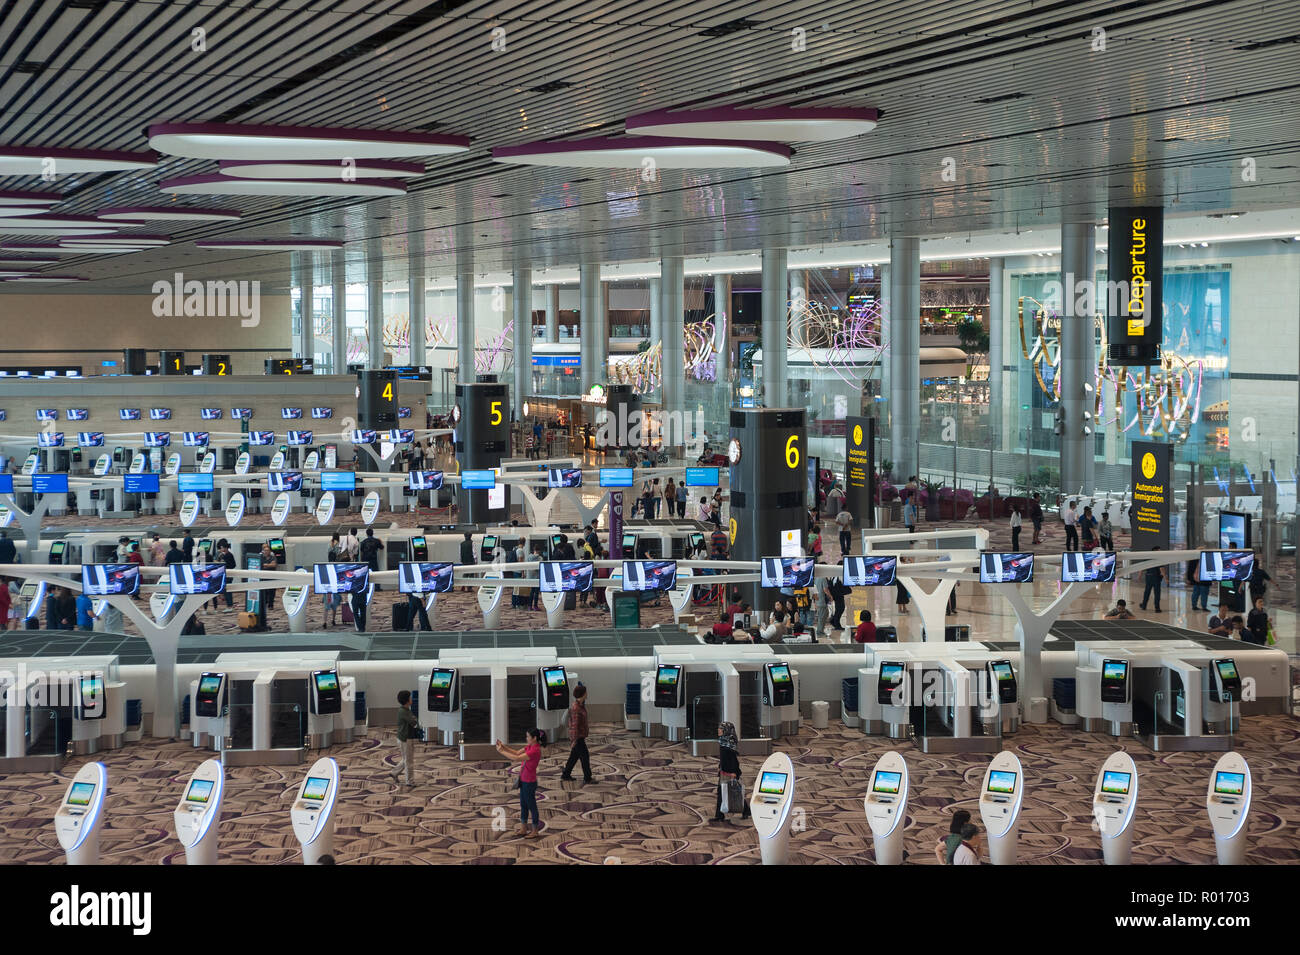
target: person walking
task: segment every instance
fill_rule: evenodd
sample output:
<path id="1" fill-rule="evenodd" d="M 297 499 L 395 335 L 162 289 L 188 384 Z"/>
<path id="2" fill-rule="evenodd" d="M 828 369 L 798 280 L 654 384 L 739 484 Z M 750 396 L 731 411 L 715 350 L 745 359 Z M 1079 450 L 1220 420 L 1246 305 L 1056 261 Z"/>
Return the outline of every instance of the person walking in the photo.
<path id="1" fill-rule="evenodd" d="M 838 631 L 842 629 L 842 618 L 845 608 L 845 601 L 852 591 L 843 581 L 841 577 L 837 576 L 832 578 L 829 590 L 833 603 L 833 607 L 830 617 L 830 624 L 833 631 Z"/>
<path id="2" fill-rule="evenodd" d="M 1248 587 L 1252 605 L 1260 598 L 1264 597 L 1267 590 L 1267 582 L 1271 580 L 1270 575 L 1263 568 L 1260 554 L 1255 552 L 1252 572 L 1249 578 Z"/>
<path id="3" fill-rule="evenodd" d="M 1139 607 L 1146 611 L 1149 598 L 1154 594 L 1154 612 L 1162 612 L 1160 605 L 1162 580 L 1166 577 L 1163 566 L 1157 566 L 1146 570 L 1144 574 L 1145 586 L 1143 597 Z M 1157 545 L 1153 550 L 1160 550 Z"/>
<path id="4" fill-rule="evenodd" d="M 546 742 L 546 736 L 543 730 L 535 728 L 526 732 L 526 746 L 521 750 L 508 747 L 498 739 L 494 745 L 498 752 L 509 759 L 521 763 L 519 782 L 521 817 L 521 825 L 516 835 L 531 839 L 539 837 L 541 826 L 536 795 L 538 784 L 538 770 L 542 748 Z M 532 826 L 528 824 L 531 815 Z"/>
<path id="5" fill-rule="evenodd" d="M 669 477 L 663 491 L 664 506 L 666 517 L 670 518 L 674 517 L 676 501 L 676 485 L 672 477 Z"/>
<path id="6" fill-rule="evenodd" d="M 378 555 L 384 548 L 382 541 L 375 537 L 373 528 L 367 527 L 366 536 L 360 545 L 360 559 L 367 564 L 372 572 L 380 571 Z"/>
<path id="7" fill-rule="evenodd" d="M 719 724 L 718 731 L 719 758 L 717 795 L 714 822 L 726 822 L 726 815 L 723 810 L 723 789 L 727 791 L 727 806 L 726 813 L 734 813 L 738 808 L 742 810 L 742 819 L 749 819 L 751 814 L 748 802 L 744 798 L 738 747 L 738 737 L 733 723 L 725 721 Z"/>
<path id="8" fill-rule="evenodd" d="M 1041 532 L 1043 521 L 1043 513 L 1040 501 L 1040 495 L 1036 491 L 1032 496 L 1029 515 L 1033 526 L 1033 537 L 1031 543 L 1036 544 L 1041 543 Z"/>
<path id="9" fill-rule="evenodd" d="M 839 529 L 839 543 L 841 556 L 849 556 L 852 552 L 852 540 L 853 516 L 848 509 L 842 506 L 835 515 L 834 520 Z"/>
<path id="10" fill-rule="evenodd" d="M 830 489 L 826 494 L 825 499 L 828 513 L 836 515 L 844 508 L 844 503 L 846 496 L 838 481 L 832 484 Z"/>
<path id="11" fill-rule="evenodd" d="M 1243 636 L 1245 641 L 1261 646 L 1269 645 L 1269 637 L 1271 630 L 1271 621 L 1265 609 L 1265 598 L 1261 596 L 1254 600 L 1253 608 L 1249 613 L 1245 622 L 1245 629 Z"/>
<path id="12" fill-rule="evenodd" d="M 149 562 L 151 566 L 162 566 L 164 562 L 165 550 L 158 533 L 153 533 L 149 550 L 150 554 Z"/>
<path id="13" fill-rule="evenodd" d="M 684 480 L 678 484 L 676 491 L 677 515 L 680 519 L 685 519 L 688 500 L 688 491 Z"/>
<path id="14" fill-rule="evenodd" d="M 17 552 L 16 547 L 13 541 L 9 539 L 5 530 L 0 530 L 0 565 L 13 564 L 17 562 Z"/>
<path id="15" fill-rule="evenodd" d="M 476 563 L 472 536 L 472 532 L 466 531 L 463 538 L 459 546 L 459 564 L 463 566 L 471 566 Z M 472 588 L 465 586 L 461 587 L 462 592 L 469 592 Z"/>
<path id="16" fill-rule="evenodd" d="M 402 690 L 396 695 L 399 706 L 397 714 L 398 721 L 396 733 L 399 762 L 390 775 L 395 782 L 404 771 L 405 775 L 405 784 L 408 788 L 414 786 L 414 743 L 419 734 L 418 720 L 411 708 L 411 693 L 407 690 Z"/>
<path id="17" fill-rule="evenodd" d="M 1077 524 L 1077 513 L 1075 509 L 1076 502 L 1071 499 L 1061 514 L 1065 532 L 1065 551 L 1079 550 L 1079 540 Z"/>
<path id="18" fill-rule="evenodd" d="M 896 598 L 897 610 L 900 615 L 904 615 L 909 613 L 908 606 L 910 599 L 909 593 L 900 578 L 896 577 Z M 900 566 L 904 561 L 901 557 L 898 562 Z"/>
<path id="19" fill-rule="evenodd" d="M 1186 581 L 1190 586 L 1192 591 L 1191 610 L 1199 609 L 1208 612 L 1208 598 L 1210 591 L 1210 584 L 1203 581 L 1200 572 L 1200 563 L 1199 558 L 1194 558 L 1186 563 Z"/>
<path id="20" fill-rule="evenodd" d="M 1020 510 L 1018 506 L 1013 505 L 1010 518 L 1011 540 L 1011 550 L 1018 553 L 1020 546 L 1020 536 L 1022 523 Z"/>
<path id="21" fill-rule="evenodd" d="M 1113 532 L 1108 510 L 1103 512 L 1098 527 L 1098 535 L 1101 548 L 1106 551 L 1114 551 Z"/>
<path id="22" fill-rule="evenodd" d="M 914 493 L 907 496 L 904 502 L 903 509 L 903 518 L 905 529 L 909 534 L 915 532 L 915 528 L 917 517 L 917 511 L 915 502 L 916 494 Z"/>
<path id="23" fill-rule="evenodd" d="M 1091 506 L 1085 506 L 1082 515 L 1077 521 L 1082 541 L 1082 550 L 1089 551 L 1094 549 L 1096 545 L 1095 529 L 1098 523 L 1092 514 Z"/>
<path id="24" fill-rule="evenodd" d="M 573 690 L 573 698 L 568 714 L 568 726 L 571 743 L 571 749 L 560 779 L 564 781 L 573 781 L 572 770 L 577 763 L 581 761 L 584 784 L 593 782 L 594 778 L 591 773 L 590 758 L 586 742 L 589 732 L 588 712 L 586 706 L 587 688 L 580 681 Z"/>
<path id="25" fill-rule="evenodd" d="M 230 571 L 236 569 L 236 559 L 231 551 L 229 541 L 222 537 L 218 542 L 218 561 L 224 564 L 228 575 Z M 229 584 L 229 575 L 227 578 L 227 585 L 224 592 L 225 607 L 223 612 L 233 612 L 233 596 Z"/>

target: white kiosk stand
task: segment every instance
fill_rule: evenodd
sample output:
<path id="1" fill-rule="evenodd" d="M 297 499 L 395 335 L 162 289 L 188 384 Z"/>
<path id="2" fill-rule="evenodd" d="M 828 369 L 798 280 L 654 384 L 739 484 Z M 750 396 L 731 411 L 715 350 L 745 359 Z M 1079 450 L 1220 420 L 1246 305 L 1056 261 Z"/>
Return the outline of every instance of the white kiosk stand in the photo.
<path id="1" fill-rule="evenodd" d="M 565 614 L 565 593 L 541 592 L 540 601 L 546 613 L 548 629 L 560 629 L 563 625 Z"/>
<path id="2" fill-rule="evenodd" d="M 218 825 L 220 820 L 224 790 L 224 767 L 218 759 L 208 759 L 199 766 L 190 778 L 174 814 L 174 820 L 178 837 L 185 849 L 187 865 L 215 865 L 217 860 Z"/>
<path id="3" fill-rule="evenodd" d="M 336 760 L 330 757 L 323 757 L 316 762 L 303 780 L 291 810 L 291 816 L 294 832 L 302 846 L 303 863 L 307 865 L 317 864 L 321 856 L 333 853 L 334 813 L 339 787 L 339 772 Z"/>
<path id="4" fill-rule="evenodd" d="M 898 752 L 890 751 L 883 755 L 873 770 L 864 803 L 867 819 L 873 833 L 876 861 L 878 865 L 898 865 L 903 863 L 904 846 L 903 833 L 909 787 L 909 778 L 905 760 Z"/>
<path id="5" fill-rule="evenodd" d="M 1223 755 L 1216 764 L 1208 786 L 1207 807 L 1214 833 L 1218 862 L 1222 865 L 1240 865 L 1245 863 L 1246 823 L 1252 796 L 1251 775 L 1246 761 L 1237 753 L 1230 752 Z"/>
<path id="6" fill-rule="evenodd" d="M 766 865 L 783 865 L 787 863 L 790 833 L 790 813 L 793 802 L 795 780 L 792 762 L 786 754 L 778 752 L 770 754 L 760 769 L 751 798 L 751 814 L 758 834 L 762 863 Z"/>
<path id="7" fill-rule="evenodd" d="M 1017 860 L 1018 838 L 1018 825 L 1024 789 L 1023 771 L 1019 760 L 1012 752 L 1004 751 L 993 758 L 984 777 L 979 804 L 980 813 L 988 834 L 990 858 L 993 865 L 1014 865 Z"/>
<path id="8" fill-rule="evenodd" d="M 1127 865 L 1131 862 L 1132 828 L 1138 792 L 1138 778 L 1134 761 L 1127 753 L 1121 751 L 1112 754 L 1103 764 L 1095 786 L 1093 802 L 1093 816 L 1100 831 L 1104 860 L 1106 865 Z"/>
<path id="9" fill-rule="evenodd" d="M 504 587 L 497 585 L 490 586 L 484 585 L 477 588 L 477 601 L 483 615 L 484 629 L 491 630 L 499 629 L 501 604 Z M 502 577 L 501 571 L 490 571 L 483 574 L 483 580 L 496 580 Z"/>
<path id="10" fill-rule="evenodd" d="M 99 827 L 105 817 L 108 793 L 106 766 L 102 763 L 96 762 L 84 765 L 71 782 L 55 815 L 55 826 L 58 839 L 66 853 L 68 865 L 99 865 Z"/>

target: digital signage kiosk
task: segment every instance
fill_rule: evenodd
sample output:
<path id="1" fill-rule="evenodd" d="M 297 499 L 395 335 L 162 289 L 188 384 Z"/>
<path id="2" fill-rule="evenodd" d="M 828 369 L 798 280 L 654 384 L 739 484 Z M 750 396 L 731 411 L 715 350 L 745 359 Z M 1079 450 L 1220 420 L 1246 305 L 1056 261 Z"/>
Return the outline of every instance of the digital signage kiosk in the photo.
<path id="1" fill-rule="evenodd" d="M 793 804 L 795 785 L 794 767 L 788 755 L 777 751 L 768 756 L 758 773 L 751 798 L 751 815 L 758 835 L 762 864 L 767 865 L 785 865 L 788 860 L 791 809 Z"/>
<path id="2" fill-rule="evenodd" d="M 1210 778 L 1207 795 L 1207 808 L 1213 830 L 1218 861 L 1222 865 L 1240 865 L 1245 863 L 1247 821 L 1252 795 L 1251 775 L 1246 761 L 1235 751 L 1223 755 L 1216 764 Z"/>

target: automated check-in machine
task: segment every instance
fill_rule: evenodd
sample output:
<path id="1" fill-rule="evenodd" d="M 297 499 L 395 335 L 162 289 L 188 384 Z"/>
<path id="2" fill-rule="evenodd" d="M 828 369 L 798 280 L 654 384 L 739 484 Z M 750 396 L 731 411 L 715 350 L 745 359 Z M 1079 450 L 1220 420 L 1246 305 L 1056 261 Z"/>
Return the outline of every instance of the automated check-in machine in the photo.
<path id="1" fill-rule="evenodd" d="M 565 715 L 570 703 L 570 690 L 568 676 L 564 667 L 558 664 L 539 667 L 537 674 L 537 726 L 547 731 L 548 738 L 555 739 L 557 730 L 565 721 Z"/>
<path id="2" fill-rule="evenodd" d="M 1131 674 L 1132 669 L 1131 661 L 1123 659 L 1104 659 L 1101 666 L 1100 683 L 1101 716 L 1103 723 L 1108 724 L 1110 734 L 1114 736 L 1132 735 L 1133 722 Z"/>
<path id="3" fill-rule="evenodd" d="M 218 828 L 224 792 L 224 766 L 218 759 L 208 759 L 199 766 L 188 781 L 174 815 L 177 836 L 185 849 L 187 865 L 215 865 L 217 861 Z"/>
<path id="4" fill-rule="evenodd" d="M 312 766 L 303 780 L 291 809 L 291 817 L 294 833 L 302 847 L 303 863 L 307 865 L 318 864 L 320 856 L 333 854 L 334 828 L 334 815 L 339 787 L 339 774 L 337 762 L 333 758 L 323 757 Z"/>
<path id="5" fill-rule="evenodd" d="M 1240 865 L 1245 863 L 1246 826 L 1252 795 L 1251 775 L 1246 761 L 1235 751 L 1223 755 L 1215 765 L 1208 787 L 1207 807 L 1213 829 L 1218 860 L 1220 865 Z"/>
<path id="6" fill-rule="evenodd" d="M 873 834 L 876 861 L 878 865 L 902 865 L 904 854 L 904 842 L 903 835 L 909 786 L 906 762 L 898 752 L 890 751 L 883 755 L 873 770 L 864 802 L 867 819 Z"/>
<path id="7" fill-rule="evenodd" d="M 1138 778 L 1134 761 L 1127 753 L 1121 751 L 1112 754 L 1104 763 L 1097 779 L 1093 800 L 1093 816 L 1101 836 L 1104 861 L 1108 865 L 1128 865 L 1131 860 L 1132 833 L 1138 792 Z"/>
<path id="8" fill-rule="evenodd" d="M 675 742 L 682 740 L 686 729 L 687 714 L 686 701 L 686 680 L 685 667 L 678 664 L 660 664 L 656 667 L 654 689 L 654 706 L 661 711 L 662 725 L 669 740 Z M 649 721 L 644 721 L 644 732 L 647 736 L 652 734 L 654 725 Z"/>
<path id="9" fill-rule="evenodd" d="M 1202 665 L 1203 680 L 1209 685 L 1203 687 L 1204 729 L 1208 734 L 1232 733 L 1239 725 L 1242 681 L 1234 658 L 1213 659 L 1208 667 Z"/>
<path id="10" fill-rule="evenodd" d="M 778 752 L 768 756 L 759 771 L 751 798 L 751 814 L 758 835 L 762 864 L 767 865 L 783 865 L 787 863 L 790 837 L 790 820 L 795 784 L 794 767 L 788 755 Z"/>
<path id="11" fill-rule="evenodd" d="M 762 709 L 760 715 L 760 724 L 768 736 L 773 739 L 796 732 L 799 717 L 796 690 L 797 674 L 786 660 L 764 664 L 762 671 Z"/>
<path id="12" fill-rule="evenodd" d="M 329 745 L 333 742 L 334 717 L 342 712 L 342 689 L 340 677 L 337 669 L 314 670 L 309 677 L 309 708 L 308 731 L 313 747 L 318 748 Z"/>
<path id="13" fill-rule="evenodd" d="M 1002 751 L 991 761 L 983 780 L 979 803 L 980 814 L 988 835 L 990 859 L 994 865 L 1014 865 L 1017 860 L 1019 819 L 1024 789 L 1023 769 L 1017 757 L 1009 751 Z"/>
<path id="14" fill-rule="evenodd" d="M 1012 733 L 1019 729 L 1018 686 L 1015 672 L 1010 660 L 995 660 L 986 662 L 986 671 L 989 689 L 989 704 L 997 708 L 996 713 L 1001 722 L 1001 733 Z M 992 729 L 990 717 L 994 714 L 985 714 L 986 734 Z"/>
<path id="15" fill-rule="evenodd" d="M 878 668 L 877 695 L 882 721 L 886 726 L 886 735 L 891 739 L 903 739 L 908 737 L 910 725 L 910 685 L 907 678 L 908 668 L 906 663 L 894 661 L 881 661 Z"/>
<path id="16" fill-rule="evenodd" d="M 215 750 L 222 751 L 227 736 L 226 721 L 228 714 L 229 689 L 227 675 L 223 672 L 202 672 L 199 677 L 193 693 L 194 723 L 191 727 L 194 747 L 206 746 L 210 740 L 215 742 Z"/>
<path id="17" fill-rule="evenodd" d="M 450 667 L 434 667 L 429 676 L 425 696 L 425 710 L 434 717 L 421 725 L 434 729 L 443 745 L 455 745 L 457 732 L 461 729 L 461 718 L 459 697 L 460 685 L 458 669 Z M 432 735 L 426 732 L 426 739 L 434 739 Z"/>
<path id="18" fill-rule="evenodd" d="M 99 829 L 105 817 L 107 802 L 107 771 L 103 763 L 93 762 L 82 767 L 71 782 L 55 815 L 56 834 L 70 865 L 99 865 Z"/>

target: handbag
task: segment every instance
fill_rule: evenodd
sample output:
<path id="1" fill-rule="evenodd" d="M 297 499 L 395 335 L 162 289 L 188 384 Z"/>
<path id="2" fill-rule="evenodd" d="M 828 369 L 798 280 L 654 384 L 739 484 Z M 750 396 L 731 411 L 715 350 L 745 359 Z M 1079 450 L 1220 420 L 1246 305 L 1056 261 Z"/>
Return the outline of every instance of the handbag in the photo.
<path id="1" fill-rule="evenodd" d="M 726 781 L 727 797 L 726 801 L 731 808 L 727 811 L 734 812 L 739 811 L 743 809 L 744 797 L 743 785 L 738 778 L 733 777 Z"/>
<path id="2" fill-rule="evenodd" d="M 341 616 L 343 623 L 354 623 L 354 617 L 349 603 L 345 602 L 341 606 Z"/>
<path id="3" fill-rule="evenodd" d="M 1270 623 L 1267 630 L 1266 639 L 1266 645 L 1271 646 L 1275 646 L 1277 642 L 1272 625 Z"/>

